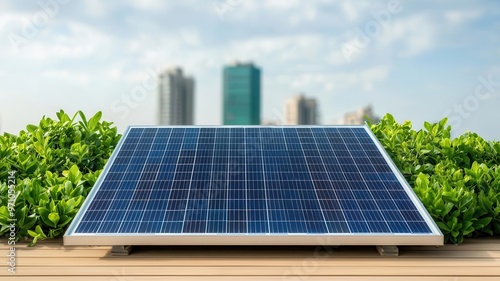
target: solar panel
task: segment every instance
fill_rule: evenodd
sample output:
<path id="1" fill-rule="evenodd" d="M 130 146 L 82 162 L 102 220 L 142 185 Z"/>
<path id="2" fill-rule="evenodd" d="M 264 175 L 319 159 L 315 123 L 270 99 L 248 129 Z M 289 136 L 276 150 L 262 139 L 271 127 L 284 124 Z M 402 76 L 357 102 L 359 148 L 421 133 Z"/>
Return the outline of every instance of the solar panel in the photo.
<path id="1" fill-rule="evenodd" d="M 274 244 L 313 245 L 317 244 L 348 245 L 443 245 L 443 235 L 367 126 L 174 126 L 169 127 L 130 127 L 124 135 L 85 202 L 64 236 L 65 245 L 215 245 L 254 244 L 265 245 Z"/>

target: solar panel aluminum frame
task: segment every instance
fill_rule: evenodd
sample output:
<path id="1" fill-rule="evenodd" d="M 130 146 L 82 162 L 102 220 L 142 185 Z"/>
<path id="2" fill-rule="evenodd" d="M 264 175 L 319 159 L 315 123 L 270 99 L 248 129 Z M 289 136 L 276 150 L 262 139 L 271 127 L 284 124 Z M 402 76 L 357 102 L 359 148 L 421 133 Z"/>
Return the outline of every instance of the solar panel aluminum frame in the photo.
<path id="1" fill-rule="evenodd" d="M 102 173 L 63 237 L 64 245 L 107 245 L 111 246 L 118 245 L 336 245 L 381 245 L 444 245 L 443 235 L 440 230 L 408 183 L 373 133 L 366 125 L 304 126 L 297 126 L 160 126 L 129 126 L 113 152 Z M 104 179 L 104 175 L 108 173 L 122 146 L 129 132 L 134 128 L 221 128 L 219 127 L 229 128 L 234 127 L 239 128 L 243 127 L 248 128 L 285 128 L 289 127 L 300 128 L 364 128 L 380 152 L 430 229 L 431 233 L 404 234 L 394 233 L 286 233 L 170 233 L 74 233 L 83 216 L 99 189 Z"/>

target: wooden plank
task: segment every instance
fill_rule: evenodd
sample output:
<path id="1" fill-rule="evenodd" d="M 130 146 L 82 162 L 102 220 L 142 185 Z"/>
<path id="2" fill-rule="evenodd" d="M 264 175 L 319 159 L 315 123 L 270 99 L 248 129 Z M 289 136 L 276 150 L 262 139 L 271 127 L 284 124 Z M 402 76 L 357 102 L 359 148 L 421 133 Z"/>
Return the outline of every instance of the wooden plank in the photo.
<path id="1" fill-rule="evenodd" d="M 361 247 L 356 248 L 328 251 L 317 251 L 313 248 L 255 247 L 138 247 L 133 248 L 131 256 L 146 256 L 150 255 L 153 257 L 161 256 L 184 257 L 258 257 L 266 256 L 271 257 L 296 257 L 316 255 L 323 255 L 327 254 L 331 256 L 350 254 L 357 256 L 361 255 L 374 256 L 379 256 L 374 247 L 363 248 Z M 39 253 L 45 255 L 65 255 L 70 252 L 93 252 L 106 255 L 111 248 L 87 248 L 83 249 L 67 248 L 58 249 L 47 248 L 36 250 L 20 248 L 16 248 L 18 252 L 27 255 L 33 255 L 33 253 Z"/>
<path id="2" fill-rule="evenodd" d="M 500 259 L 452 259 L 430 258 L 419 259 L 411 258 L 406 259 L 392 258 L 388 259 L 344 258 L 315 259 L 310 257 L 298 258 L 277 259 L 261 258 L 256 259 L 252 258 L 213 258 L 209 259 L 203 258 L 131 258 L 125 257 L 121 258 L 89 258 L 77 257 L 64 259 L 49 257 L 42 258 L 36 257 L 19 257 L 17 263 L 18 267 L 42 266 L 53 267 L 69 267 L 85 265 L 89 267 L 112 266 L 140 266 L 142 267 L 167 266 L 250 266 L 271 267 L 275 266 L 282 267 L 296 267 L 312 265 L 317 266 L 355 266 L 362 267 L 366 266 L 395 267 L 403 267 L 407 266 L 422 267 L 460 266 L 477 267 L 489 267 L 496 266 L 500 267 Z M 1 267 L 7 267 L 7 264 L 1 264 Z"/>
<path id="3" fill-rule="evenodd" d="M 71 250 L 55 250 L 33 251 L 28 251 L 16 250 L 17 256 L 21 258 L 24 257 L 36 257 L 40 258 L 55 257 L 63 259 L 67 258 L 76 257 L 89 257 L 100 258 L 106 256 L 108 251 L 104 250 L 99 251 L 95 250 L 77 250 L 79 251 Z"/>
<path id="4" fill-rule="evenodd" d="M 190 246 L 186 247 L 178 246 L 174 246 L 170 247 L 166 246 L 136 246 L 135 249 L 143 249 L 142 251 L 149 249 L 169 251 L 177 250 L 184 252 L 194 251 L 199 253 L 208 252 L 221 252 L 226 253 L 234 251 L 259 252 L 259 253 L 266 252 L 280 253 L 283 252 L 325 252 L 325 248 L 321 247 L 263 247 L 252 247 L 249 251 L 249 247 L 239 246 L 220 247 L 214 246 Z M 439 252 L 446 251 L 500 251 L 500 240 L 497 241 L 488 239 L 488 243 L 483 242 L 479 243 L 465 243 L 461 245 L 448 245 L 441 247 L 432 247 L 404 246 L 400 246 L 400 253 L 403 254 L 411 252 L 431 252 L 435 251 Z M 27 244 L 16 244 L 16 250 L 30 251 L 53 250 L 109 250 L 111 246 L 64 246 L 60 243 L 53 242 L 51 243 L 41 243 L 33 247 L 27 247 Z M 372 246 L 361 246 L 359 247 L 347 246 L 337 248 L 333 248 L 334 252 L 357 251 L 363 251 L 370 252 L 374 255 L 378 255 Z M 0 251 L 7 250 L 11 247 L 6 244 L 0 244 Z"/>
<path id="5" fill-rule="evenodd" d="M 371 281 L 399 281 L 403 280 L 408 281 L 498 281 L 498 277 L 466 277 L 428 276 L 424 277 L 424 276 L 413 277 L 409 276 L 365 276 L 361 277 L 351 276 L 294 276 L 284 280 L 297 281 Z M 165 276 L 115 276 L 107 275 L 105 276 L 72 276 L 70 279 L 82 281 L 107 281 L 111 280 L 130 281 L 135 281 L 139 280 L 144 281 L 228 281 L 246 281 L 250 280 L 255 281 L 256 277 L 234 276 L 201 276 L 177 276 L 173 277 Z M 65 276 L 54 276 L 49 277 L 43 276 L 39 277 L 15 276 L 10 276 L 8 277 L 2 277 L 2 281 L 36 280 L 37 281 L 67 281 L 69 277 Z M 257 280 L 262 281 L 269 281 L 282 280 L 274 276 L 259 276 Z"/>
<path id="6" fill-rule="evenodd" d="M 25 244 L 16 244 L 14 248 L 29 251 L 34 251 L 50 249 L 61 249 L 59 250 L 67 249 L 80 250 L 99 249 L 103 249 L 108 250 L 112 247 L 108 246 L 65 246 L 58 244 L 53 243 L 55 244 L 50 244 L 36 245 L 32 247 L 29 247 Z M 0 245 L 0 250 L 3 250 L 8 249 L 12 246 L 5 245 L 1 244 L 3 245 Z"/>
<path id="7" fill-rule="evenodd" d="M 420 280 L 438 281 L 500 280 L 500 239 L 494 238 L 468 239 L 463 245 L 447 245 L 443 247 L 422 247 L 406 246 L 400 247 L 400 257 L 380 257 L 374 247 L 356 247 L 346 246 L 326 250 L 321 247 L 302 247 L 298 246 L 284 247 L 219 247 L 215 246 L 207 247 L 183 246 L 167 247 L 135 247 L 131 255 L 124 257 L 109 257 L 110 246 L 63 246 L 61 239 L 42 241 L 31 249 L 25 242 L 16 244 L 17 274 L 13 275 L 7 271 L 7 264 L 0 261 L 0 272 L 1 280 L 27 280 L 31 276 L 33 280 L 108 280 L 112 278 L 122 280 L 250 280 L 247 278 L 259 276 L 258 280 L 274 280 L 278 279 L 295 280 Z M 10 246 L 0 239 L 0 253 L 8 250 Z"/>
<path id="8" fill-rule="evenodd" d="M 50 276 L 99 275 L 127 276 L 131 275 L 154 276 L 180 276 L 184 275 L 209 276 L 279 276 L 283 277 L 290 276 L 375 276 L 383 275 L 392 276 L 491 276 L 500 276 L 500 267 L 482 267 L 478 271 L 476 267 L 456 267 L 452 266 L 434 267 L 417 267 L 413 266 L 395 267 L 376 267 L 372 266 L 362 267 L 350 266 L 328 267 L 319 267 L 315 266 L 305 267 L 231 267 L 224 266 L 214 267 L 193 267 L 189 266 L 181 267 L 140 267 L 136 266 L 114 267 L 92 267 L 82 266 L 80 267 L 22 267 L 16 268 L 17 274 L 32 276 Z M 6 271 L 2 271 L 0 276 L 11 275 Z"/>
<path id="9" fill-rule="evenodd" d="M 376 252 L 375 247 L 342 247 L 335 249 L 324 250 L 307 247 L 290 248 L 276 247 L 165 247 L 146 247 L 135 247 L 129 257 L 166 257 L 179 258 L 183 257 L 200 258 L 221 258 L 225 257 L 230 258 L 260 258 L 264 257 L 273 258 L 295 258 L 313 257 L 317 258 L 328 257 L 332 258 L 336 257 L 349 258 L 370 258 L 383 259 L 389 257 L 382 257 Z M 100 248 L 77 248 L 67 247 L 59 248 L 58 246 L 52 247 L 47 246 L 43 248 L 22 248 L 16 247 L 16 253 L 21 256 L 28 257 L 59 257 L 63 258 L 72 257 L 96 257 L 96 258 L 109 256 L 109 252 L 110 248 L 98 247 Z M 398 259 L 418 257 L 433 257 L 476 258 L 496 258 L 500 257 L 500 251 L 488 250 L 445 251 L 423 250 L 403 250 L 400 251 Z M 5 249 L 0 251 L 9 251 L 6 247 Z"/>
<path id="10" fill-rule="evenodd" d="M 428 251 L 456 251 L 479 250 L 491 250 L 500 251 L 500 241 L 496 242 L 482 243 L 469 243 L 457 245 L 447 245 L 440 247 L 435 247 L 403 246 L 399 246 L 400 250 L 407 251 L 421 251 L 419 250 Z"/>
<path id="11" fill-rule="evenodd" d="M 463 244 L 458 245 L 448 244 L 440 247 L 430 246 L 401 246 L 399 247 L 401 251 L 448 251 L 455 250 L 453 251 L 475 250 L 496 250 L 500 251 L 500 239 L 495 237 L 493 238 L 467 239 Z M 37 246 L 31 247 L 27 247 L 27 242 L 21 242 L 16 244 L 16 248 L 37 249 L 44 249 L 48 248 L 55 249 L 110 249 L 112 246 L 64 246 L 61 239 L 52 239 L 38 242 Z M 5 239 L 0 239 L 0 250 L 10 248 Z M 302 248 L 312 250 L 316 248 L 312 246 L 292 246 L 288 248 L 298 249 Z M 273 250 L 276 248 L 285 248 L 283 247 L 264 246 L 256 248 L 272 248 Z M 211 248 L 239 248 L 238 246 L 228 247 L 220 247 L 214 246 Z M 349 248 L 354 248 L 351 246 L 343 246 L 338 249 Z M 357 248 L 370 248 L 373 246 L 364 246 L 362 247 L 354 247 Z M 168 246 L 160 246 L 158 247 L 167 249 L 171 247 Z M 174 248 L 183 246 L 171 246 Z M 322 248 L 322 245 L 317 247 Z M 197 246 L 190 246 L 195 247 L 200 248 Z M 137 247 L 143 247 L 142 245 Z M 189 246 L 184 248 L 190 248 Z M 158 246 L 153 246 L 157 248 Z M 240 248 L 245 248 L 244 246 Z"/>
<path id="12" fill-rule="evenodd" d="M 288 253 L 280 254 L 276 253 L 272 254 L 260 254 L 242 252 L 234 255 L 226 254 L 213 254 L 213 255 L 198 253 L 173 253 L 151 252 L 145 253 L 132 253 L 131 257 L 156 258 L 160 257 L 181 258 L 224 258 L 260 258 L 264 257 L 275 258 L 313 258 L 317 256 L 313 253 L 301 254 Z M 453 252 L 416 252 L 400 254 L 398 258 L 402 259 L 407 258 L 424 258 L 428 257 L 433 258 L 473 258 L 496 259 L 500 258 L 500 251 L 469 251 L 459 252 L 455 251 Z M 76 251 L 68 250 L 47 250 L 43 251 L 17 251 L 17 255 L 21 257 L 36 257 L 45 258 L 49 256 L 62 258 L 77 257 L 90 257 L 101 258 L 109 256 L 109 251 L 83 250 Z M 363 258 L 386 259 L 389 257 L 381 257 L 374 254 L 360 253 L 352 252 L 354 253 L 334 254 L 327 256 L 332 258 L 336 257 L 343 258 Z"/>

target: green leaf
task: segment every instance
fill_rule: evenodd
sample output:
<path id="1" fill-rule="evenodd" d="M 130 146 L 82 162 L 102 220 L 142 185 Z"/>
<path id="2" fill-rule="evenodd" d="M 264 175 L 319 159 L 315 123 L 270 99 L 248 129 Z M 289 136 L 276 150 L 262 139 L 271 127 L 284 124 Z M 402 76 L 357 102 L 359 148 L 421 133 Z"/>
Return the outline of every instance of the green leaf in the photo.
<path id="1" fill-rule="evenodd" d="M 428 149 L 422 149 L 421 151 L 420 149 L 420 153 L 421 155 L 430 153 L 432 151 Z"/>
<path id="2" fill-rule="evenodd" d="M 96 129 L 97 131 L 97 126 L 102 116 L 102 112 L 100 111 L 99 111 L 89 120 L 88 125 L 88 131 L 91 133 L 95 132 Z"/>
<path id="3" fill-rule="evenodd" d="M 26 128 L 28 132 L 33 133 L 38 129 L 38 126 L 32 124 L 28 124 Z"/>
<path id="4" fill-rule="evenodd" d="M 441 230 L 447 233 L 451 232 L 451 230 L 445 223 L 441 222 L 437 221 L 439 222 L 436 222 L 436 223 Z"/>
<path id="5" fill-rule="evenodd" d="M 34 238 L 32 242 L 28 246 L 32 247 L 33 246 L 36 244 L 38 239 L 46 239 L 47 237 L 40 226 L 41 225 L 37 225 L 35 229 L 35 231 L 29 230 L 27 231 L 28 235 Z"/>
<path id="6" fill-rule="evenodd" d="M 3 205 L 5 206 L 0 206 L 0 225 L 7 227 L 8 227 L 9 224 L 10 214 L 8 210 L 7 206 Z M 2 232 L 0 229 L 0 233 Z"/>
<path id="7" fill-rule="evenodd" d="M 30 229 L 34 226 L 37 221 L 36 214 L 33 213 L 25 218 L 24 223 L 21 227 L 21 228 L 26 229 Z"/>
<path id="8" fill-rule="evenodd" d="M 54 212 L 53 212 L 48 215 L 48 219 L 52 222 L 53 222 L 54 226 L 57 226 L 58 221 L 59 223 L 60 218 L 59 214 Z"/>
<path id="9" fill-rule="evenodd" d="M 41 236 L 40 237 L 44 239 L 47 238 L 47 237 L 43 231 L 40 225 L 37 225 L 35 229 L 36 233 L 37 233 Z"/>
<path id="10" fill-rule="evenodd" d="M 30 230 L 27 231 L 28 233 L 31 237 L 36 237 L 40 235 L 34 231 Z"/>
<path id="11" fill-rule="evenodd" d="M 62 110 L 60 110 L 60 111 L 56 113 L 56 115 L 61 123 L 70 122 L 71 120 L 67 114 Z"/>
<path id="12" fill-rule="evenodd" d="M 491 222 L 492 218 L 491 217 L 487 217 L 485 218 L 479 219 L 473 222 L 474 228 L 478 229 L 482 229 L 483 228 Z"/>
<path id="13" fill-rule="evenodd" d="M 428 132 L 432 131 L 432 124 L 428 122 L 424 122 L 424 127 Z"/>
<path id="14" fill-rule="evenodd" d="M 420 173 L 417 178 L 415 183 L 416 183 L 417 186 L 423 189 L 425 189 L 427 188 L 429 184 L 429 180 L 427 176 L 424 174 Z"/>
<path id="15" fill-rule="evenodd" d="M 40 217 L 45 224 L 50 227 L 56 227 L 56 225 L 49 217 L 49 216 L 51 213 L 52 212 L 48 209 L 43 207 L 39 207 L 41 208 L 38 208 L 38 212 L 40 216 Z"/>
<path id="16" fill-rule="evenodd" d="M 87 129 L 88 125 L 88 123 L 85 115 L 82 111 L 78 111 L 77 113 L 80 117 L 84 128 Z"/>
<path id="17" fill-rule="evenodd" d="M 82 174 L 79 170 L 78 166 L 74 165 L 72 165 L 67 174 L 68 180 L 72 182 L 75 185 L 79 184 L 78 183 L 82 178 Z"/>
<path id="18" fill-rule="evenodd" d="M 448 118 L 446 117 L 442 119 L 439 123 L 440 127 L 444 128 L 444 127 L 446 124 L 448 120 Z"/>
<path id="19" fill-rule="evenodd" d="M 447 215 L 453 208 L 454 206 L 451 202 L 447 202 L 449 203 L 446 203 L 443 210 L 442 215 L 443 216 Z"/>

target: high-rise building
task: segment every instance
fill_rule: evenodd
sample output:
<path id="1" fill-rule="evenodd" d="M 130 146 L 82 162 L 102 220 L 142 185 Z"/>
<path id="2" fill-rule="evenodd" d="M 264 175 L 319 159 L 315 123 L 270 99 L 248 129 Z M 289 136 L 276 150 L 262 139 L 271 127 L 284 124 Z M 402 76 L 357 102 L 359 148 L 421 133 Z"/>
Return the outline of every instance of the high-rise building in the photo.
<path id="1" fill-rule="evenodd" d="M 288 125 L 313 125 L 317 124 L 317 104 L 316 99 L 312 98 L 306 98 L 301 94 L 287 100 L 285 104 L 285 123 Z"/>
<path id="2" fill-rule="evenodd" d="M 158 88 L 159 96 L 159 110 L 158 121 L 159 125 L 190 125 L 194 124 L 194 78 L 184 76 L 181 68 L 173 68 L 162 72 L 159 76 L 159 84 Z"/>
<path id="3" fill-rule="evenodd" d="M 223 125 L 260 125 L 260 97 L 261 89 L 260 78 L 261 70 L 251 63 L 239 63 L 237 62 L 224 67 L 223 74 Z"/>
<path id="4" fill-rule="evenodd" d="M 365 120 L 365 116 L 370 119 L 374 122 L 378 122 L 379 121 L 379 117 L 374 114 L 373 109 L 371 105 L 367 105 L 369 106 L 362 107 L 355 111 L 345 114 L 343 119 L 341 123 L 345 125 L 360 125 L 364 124 Z"/>

